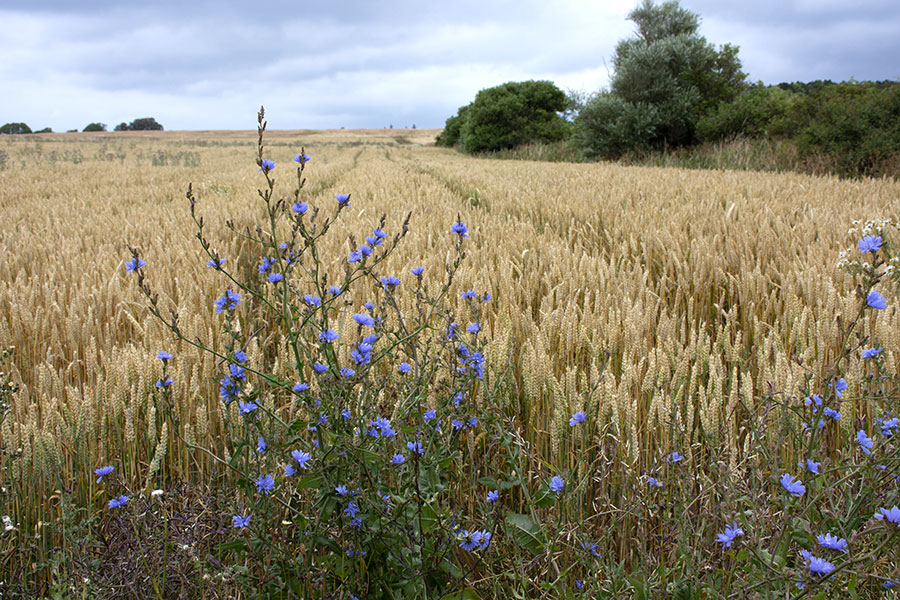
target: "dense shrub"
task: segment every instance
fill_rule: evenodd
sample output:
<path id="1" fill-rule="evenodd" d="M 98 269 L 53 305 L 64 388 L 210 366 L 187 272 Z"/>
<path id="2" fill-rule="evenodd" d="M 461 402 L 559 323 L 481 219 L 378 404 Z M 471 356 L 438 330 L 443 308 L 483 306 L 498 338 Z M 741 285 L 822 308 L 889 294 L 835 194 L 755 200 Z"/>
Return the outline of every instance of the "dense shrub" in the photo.
<path id="1" fill-rule="evenodd" d="M 790 116 L 794 106 L 802 99 L 798 95 L 777 87 L 767 87 L 759 83 L 730 102 L 720 104 L 714 111 L 699 119 L 697 126 L 697 137 L 703 142 L 725 140 L 740 136 L 761 137 L 778 137 L 789 136 L 796 131 L 796 121 Z"/>
<path id="2" fill-rule="evenodd" d="M 465 119 L 465 115 L 469 105 L 458 108 L 457 115 L 449 117 L 445 123 L 445 127 L 436 138 L 435 143 L 437 146 L 452 147 L 460 143 L 461 131 Z"/>
<path id="3" fill-rule="evenodd" d="M 14 123 L 7 123 L 0 127 L 0 134 L 25 134 L 32 133 L 32 131 L 28 125 L 19 121 Z"/>
<path id="4" fill-rule="evenodd" d="M 571 131 L 570 125 L 560 114 L 568 108 L 570 102 L 564 93 L 550 81 L 527 81 L 507 83 L 480 91 L 472 103 L 459 109 L 457 115 L 448 119 L 445 129 L 436 140 L 436 145 L 451 146 L 458 144 L 468 153 L 503 150 L 529 143 L 550 143 L 565 139 Z"/>
<path id="5" fill-rule="evenodd" d="M 802 153 L 809 155 L 820 153 L 827 155 L 833 159 L 840 174 L 852 176 L 880 174 L 884 163 L 889 161 L 900 153 L 900 85 L 881 88 L 873 84 L 849 82 L 826 87 L 817 95 L 805 98 L 798 106 L 799 118 L 807 121 L 796 140 Z"/>
<path id="6" fill-rule="evenodd" d="M 83 132 L 102 132 L 107 130 L 106 124 L 102 123 L 89 123 L 83 130 Z"/>

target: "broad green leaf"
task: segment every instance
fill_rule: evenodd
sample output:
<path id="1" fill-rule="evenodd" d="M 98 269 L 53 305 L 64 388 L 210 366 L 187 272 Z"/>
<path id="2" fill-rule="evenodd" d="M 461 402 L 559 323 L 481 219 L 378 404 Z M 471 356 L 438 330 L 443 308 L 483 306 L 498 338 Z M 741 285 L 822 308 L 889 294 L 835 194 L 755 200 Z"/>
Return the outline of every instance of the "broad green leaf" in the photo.
<path id="1" fill-rule="evenodd" d="M 539 553 L 542 549 L 544 544 L 543 536 L 539 525 L 534 522 L 529 516 L 517 513 L 509 513 L 506 517 L 506 521 L 510 527 L 508 528 L 511 536 L 521 547 L 530 551 L 535 554 Z"/>

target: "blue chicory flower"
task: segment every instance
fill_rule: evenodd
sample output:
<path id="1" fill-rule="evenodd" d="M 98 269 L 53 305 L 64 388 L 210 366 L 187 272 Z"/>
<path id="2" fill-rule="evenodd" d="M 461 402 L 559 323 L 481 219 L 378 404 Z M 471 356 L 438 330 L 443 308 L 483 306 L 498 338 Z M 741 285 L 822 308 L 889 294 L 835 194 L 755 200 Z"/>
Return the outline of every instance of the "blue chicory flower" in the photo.
<path id="1" fill-rule="evenodd" d="M 166 351 L 159 351 L 157 355 L 157 358 L 161 360 L 166 361 L 173 358 L 172 354 Z"/>
<path id="2" fill-rule="evenodd" d="M 311 459 L 311 455 L 303 450 L 293 450 L 291 453 L 292 458 L 297 462 L 299 467 L 303 469 L 308 469 L 308 464 Z"/>
<path id="3" fill-rule="evenodd" d="M 394 465 L 398 465 L 402 464 L 405 460 L 405 457 L 401 454 L 394 454 L 391 459 L 391 464 Z"/>
<path id="4" fill-rule="evenodd" d="M 838 550 L 844 552 L 848 552 L 848 544 L 846 539 L 842 538 L 838 538 L 829 533 L 816 536 L 820 546 L 831 549 Z"/>
<path id="5" fill-rule="evenodd" d="M 356 313 L 351 316 L 359 325 L 375 328 L 375 320 L 370 316 L 363 313 Z"/>
<path id="6" fill-rule="evenodd" d="M 119 497 L 112 499 L 108 502 L 108 507 L 111 509 L 118 508 L 123 506 L 129 501 L 129 497 L 126 495 L 120 495 Z"/>
<path id="7" fill-rule="evenodd" d="M 856 437 L 857 441 L 864 453 L 871 454 L 871 451 L 874 445 L 874 439 L 867 436 L 864 430 L 859 430 Z"/>
<path id="8" fill-rule="evenodd" d="M 274 479 L 271 475 L 261 474 L 257 479 L 255 483 L 258 491 L 264 493 L 268 495 L 274 489 L 275 485 Z"/>
<path id="9" fill-rule="evenodd" d="M 486 497 L 486 502 L 491 503 L 496 502 L 499 498 L 499 492 L 496 490 L 492 490 L 490 491 L 489 491 Z"/>
<path id="10" fill-rule="evenodd" d="M 582 411 L 578 411 L 571 417 L 568 424 L 572 427 L 576 426 L 578 424 L 583 423 L 586 419 L 586 414 Z"/>
<path id="11" fill-rule="evenodd" d="M 557 475 L 552 477 L 549 483 L 549 489 L 557 494 L 561 493 L 565 486 L 565 480 L 561 476 Z"/>
<path id="12" fill-rule="evenodd" d="M 258 172 L 263 172 L 267 173 L 275 168 L 276 164 L 274 161 L 267 159 L 262 159 L 259 164 L 260 164 L 260 168 L 259 168 Z"/>
<path id="13" fill-rule="evenodd" d="M 801 554 L 808 564 L 808 567 L 811 575 L 823 576 L 829 574 L 835 569 L 834 565 L 824 559 L 813 556 L 810 552 L 803 550 Z"/>
<path id="14" fill-rule="evenodd" d="M 877 520 L 884 520 L 897 525 L 900 527 L 900 508 L 896 505 L 889 509 L 885 508 L 879 508 L 879 511 L 873 516 Z"/>
<path id="15" fill-rule="evenodd" d="M 349 202 L 350 194 L 335 194 L 335 198 L 338 202 L 339 206 L 343 207 L 347 207 L 351 204 Z"/>
<path id="16" fill-rule="evenodd" d="M 249 525 L 252 515 L 244 517 L 238 515 L 232 516 L 232 524 L 233 528 L 237 528 L 241 529 L 245 528 Z"/>
<path id="17" fill-rule="evenodd" d="M 802 497 L 805 493 L 806 489 L 802 482 L 795 480 L 790 474 L 784 474 L 780 480 L 781 485 L 783 486 L 785 490 L 796 497 Z"/>
<path id="18" fill-rule="evenodd" d="M 867 296 L 867 305 L 872 308 L 877 309 L 885 309 L 887 306 L 887 302 L 884 296 L 877 291 L 872 290 Z"/>
<path id="19" fill-rule="evenodd" d="M 879 251 L 883 242 L 881 236 L 868 235 L 858 241 L 858 249 L 864 254 L 867 252 L 875 253 Z"/>
<path id="20" fill-rule="evenodd" d="M 94 473 L 99 476 L 95 483 L 101 483 L 102 479 L 114 471 L 114 466 L 104 466 L 95 470 Z"/>
<path id="21" fill-rule="evenodd" d="M 224 295 L 216 299 L 214 305 L 216 309 L 216 314 L 220 313 L 224 310 L 235 310 L 241 299 L 240 295 L 234 292 L 230 288 L 226 290 Z"/>
<path id="22" fill-rule="evenodd" d="M 874 347 L 861 350 L 861 358 L 866 359 L 874 358 L 878 356 L 883 350 L 883 348 L 877 347 L 879 348 Z"/>
<path id="23" fill-rule="evenodd" d="M 146 266 L 148 264 L 144 260 L 137 258 L 133 258 L 126 263 L 126 271 L 130 272 L 134 272 L 139 268 Z"/>
<path id="24" fill-rule="evenodd" d="M 724 533 L 717 534 L 716 542 L 723 544 L 723 548 L 730 547 L 735 538 L 744 534 L 743 530 L 735 523 L 731 526 L 726 525 Z"/>

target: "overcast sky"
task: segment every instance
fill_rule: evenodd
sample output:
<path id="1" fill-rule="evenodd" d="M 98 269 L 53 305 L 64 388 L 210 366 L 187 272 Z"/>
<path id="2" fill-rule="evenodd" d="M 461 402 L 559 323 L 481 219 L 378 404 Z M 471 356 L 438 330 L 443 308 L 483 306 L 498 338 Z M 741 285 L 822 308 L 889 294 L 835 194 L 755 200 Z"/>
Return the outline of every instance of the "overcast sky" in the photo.
<path id="1" fill-rule="evenodd" d="M 460 106 L 470 102 L 479 90 L 509 81 L 549 79 L 565 90 L 595 91 L 607 85 L 615 43 L 634 32 L 626 17 L 637 0 L 455 0 L 451 2 L 420 0 L 335 0 L 244 2 L 214 1 L 0 0 L 0 122 L 25 122 L 34 129 L 48 126 L 59 132 L 97 121 L 110 125 L 152 115 L 168 129 L 253 129 L 258 106 L 265 104 L 271 129 L 439 126 Z M 714 44 L 733 43 L 740 46 L 740 57 L 751 80 L 764 82 L 900 78 L 900 2 L 893 0 L 683 0 L 681 5 L 702 15 L 701 34 Z"/>

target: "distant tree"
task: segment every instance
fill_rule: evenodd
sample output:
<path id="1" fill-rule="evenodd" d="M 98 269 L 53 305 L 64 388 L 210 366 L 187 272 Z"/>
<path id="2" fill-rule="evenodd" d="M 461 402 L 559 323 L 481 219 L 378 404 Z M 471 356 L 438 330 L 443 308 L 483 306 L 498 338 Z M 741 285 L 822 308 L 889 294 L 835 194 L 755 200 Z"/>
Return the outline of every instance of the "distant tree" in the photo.
<path id="1" fill-rule="evenodd" d="M 0 127 L 0 134 L 28 134 L 33 132 L 28 125 L 24 123 L 20 122 L 14 123 L 7 123 Z"/>
<path id="2" fill-rule="evenodd" d="M 115 126 L 114 131 L 126 131 L 130 130 L 130 128 L 128 124 L 124 122 L 121 122 L 121 123 Z"/>
<path id="3" fill-rule="evenodd" d="M 83 130 L 83 132 L 99 132 L 108 130 L 106 124 L 102 123 L 89 123 Z"/>
<path id="4" fill-rule="evenodd" d="M 576 120 L 576 143 L 587 156 L 614 158 L 622 153 L 690 144 L 696 142 L 696 124 L 700 117 L 713 111 L 722 103 L 731 101 L 747 87 L 736 47 L 728 44 L 717 49 L 698 33 L 700 19 L 698 15 L 681 7 L 676 0 L 667 1 L 657 5 L 651 0 L 645 0 L 628 15 L 636 26 L 636 37 L 620 41 L 616 48 L 613 63 L 615 70 L 609 91 L 595 95 L 585 103 Z M 621 123 L 606 123 L 609 118 L 622 119 Z"/>
<path id="5" fill-rule="evenodd" d="M 465 120 L 461 123 L 460 140 L 464 150 L 469 153 L 502 150 L 533 142 L 555 142 L 566 138 L 570 132 L 570 125 L 559 114 L 566 109 L 568 102 L 566 95 L 551 81 L 524 81 L 507 83 L 480 91 L 465 112 Z"/>
<path id="6" fill-rule="evenodd" d="M 46 127 L 42 129 L 35 132 L 36 133 L 53 133 L 52 128 L 48 127 Z"/>
<path id="7" fill-rule="evenodd" d="M 163 130 L 163 126 L 157 122 L 153 117 L 149 117 L 147 118 L 140 118 L 132 121 L 129 126 L 129 130 L 136 131 L 148 131 L 150 130 L 159 131 Z"/>

